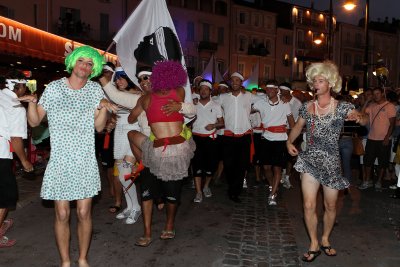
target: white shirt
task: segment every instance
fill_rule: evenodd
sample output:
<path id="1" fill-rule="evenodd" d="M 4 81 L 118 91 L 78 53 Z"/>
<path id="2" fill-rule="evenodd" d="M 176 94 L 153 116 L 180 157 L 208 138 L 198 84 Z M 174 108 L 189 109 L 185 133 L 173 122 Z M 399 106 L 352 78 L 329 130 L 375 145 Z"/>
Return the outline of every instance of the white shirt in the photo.
<path id="1" fill-rule="evenodd" d="M 261 100 L 263 101 L 259 101 L 254 104 L 254 109 L 259 110 L 264 129 L 273 126 L 287 125 L 287 116 L 292 115 L 289 103 L 284 103 L 280 101 L 277 105 L 270 105 L 274 103 L 272 103 L 266 99 Z M 275 133 L 265 130 L 262 135 L 266 139 L 272 141 L 282 141 L 287 140 L 288 137 L 286 132 L 284 133 Z"/>
<path id="2" fill-rule="evenodd" d="M 230 93 L 223 94 L 219 96 L 219 101 L 224 111 L 225 130 L 229 130 L 236 134 L 244 134 L 252 128 L 250 122 L 249 118 L 252 104 L 260 100 L 260 98 L 248 92 L 243 93 L 241 91 L 236 97 Z"/>
<path id="3" fill-rule="evenodd" d="M 261 129 L 255 129 L 262 126 L 261 117 L 260 113 L 259 112 L 255 112 L 255 113 L 250 114 L 250 122 L 254 133 L 261 133 L 264 131 Z"/>
<path id="4" fill-rule="evenodd" d="M 10 151 L 10 143 L 11 137 L 21 137 L 25 139 L 27 138 L 27 127 L 26 110 L 21 104 L 16 94 L 12 91 L 8 89 L 0 90 L 0 158 L 12 159 L 14 155 Z"/>
<path id="5" fill-rule="evenodd" d="M 297 121 L 299 114 L 299 110 L 302 104 L 302 102 L 298 99 L 296 97 L 292 96 L 292 98 L 289 102 L 289 103 L 292 113 L 295 122 Z"/>
<path id="6" fill-rule="evenodd" d="M 210 134 L 210 138 L 212 133 L 216 132 L 216 129 L 209 131 L 204 128 L 209 124 L 213 124 L 217 122 L 217 119 L 222 118 L 222 110 L 221 105 L 217 103 L 212 100 L 211 100 L 206 104 L 204 105 L 199 101 L 197 105 L 195 105 L 196 109 L 196 116 L 197 116 L 195 121 L 193 124 L 192 131 L 193 133 L 204 134 Z"/>

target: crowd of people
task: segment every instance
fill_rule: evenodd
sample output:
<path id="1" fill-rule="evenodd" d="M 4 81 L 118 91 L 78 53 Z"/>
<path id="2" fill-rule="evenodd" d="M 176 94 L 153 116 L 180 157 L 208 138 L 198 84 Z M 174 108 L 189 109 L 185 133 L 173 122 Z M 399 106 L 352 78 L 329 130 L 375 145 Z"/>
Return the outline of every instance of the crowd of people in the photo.
<path id="1" fill-rule="evenodd" d="M 180 62 L 164 60 L 149 66 L 137 68 L 136 78 L 139 86 L 135 85 L 122 68 L 111 63 L 105 64 L 97 51 L 87 46 L 75 49 L 66 59 L 65 64 L 70 76 L 50 83 L 39 98 L 34 94 L 26 95 L 26 78 L 15 72 L 7 75 L 1 85 L 0 98 L 0 172 L 8 174 L 0 179 L 0 247 L 12 247 L 16 241 L 4 235 L 14 222 L 6 217 L 8 209 L 17 203 L 17 187 L 12 168 L 12 147 L 26 172 L 32 171 L 33 166 L 26 158 L 22 140 L 27 137 L 27 122 L 33 128 L 47 117 L 50 134 L 51 155 L 43 179 L 41 197 L 55 202 L 55 236 L 61 260 L 61 266 L 70 266 L 70 201 L 77 201 L 77 231 L 79 243 L 79 266 L 89 266 L 87 259 L 92 230 L 92 199 L 101 190 L 98 159 L 103 167 L 113 199 L 108 211 L 127 224 L 135 224 L 142 215 L 144 231 L 134 244 L 145 248 L 152 243 L 152 206 L 166 210 L 165 226 L 159 237 L 163 240 L 175 238 L 175 219 L 178 209 L 184 179 L 190 176 L 194 181 L 194 202 L 201 205 L 203 199 L 212 197 L 212 181 L 219 181 L 223 169 L 227 186 L 227 197 L 235 204 L 241 203 L 240 194 L 246 186 L 266 186 L 266 206 L 277 206 L 281 192 L 292 187 L 294 170 L 300 173 L 300 183 L 303 196 L 304 219 L 311 243 L 301 260 L 312 263 L 322 252 L 329 256 L 336 256 L 337 252 L 330 243 L 330 235 L 336 219 L 336 203 L 340 190 L 364 190 L 374 186 L 376 190 L 391 185 L 396 190 L 392 197 L 400 199 L 400 184 L 393 175 L 391 184 L 387 181 L 388 175 L 397 174 L 396 163 L 400 163 L 397 136 L 400 132 L 397 93 L 377 87 L 364 92 L 356 98 L 341 94 L 341 78 L 336 65 L 329 61 L 313 63 L 307 68 L 306 77 L 312 96 L 307 92 L 293 91 L 290 83 L 271 80 L 262 82 L 260 87 L 250 92 L 243 87 L 244 77 L 240 72 L 232 72 L 229 81 L 222 81 L 216 85 L 201 77 L 194 80 L 192 88 L 193 103 L 184 102 L 188 76 Z M 317 195 L 321 187 L 324 199 L 323 235 L 318 239 Z M 363 153 L 353 154 L 353 140 L 364 141 Z M 249 180 L 253 167 L 256 179 Z M 27 113 L 21 102 L 28 102 Z M 99 76 L 97 81 L 90 80 Z"/>

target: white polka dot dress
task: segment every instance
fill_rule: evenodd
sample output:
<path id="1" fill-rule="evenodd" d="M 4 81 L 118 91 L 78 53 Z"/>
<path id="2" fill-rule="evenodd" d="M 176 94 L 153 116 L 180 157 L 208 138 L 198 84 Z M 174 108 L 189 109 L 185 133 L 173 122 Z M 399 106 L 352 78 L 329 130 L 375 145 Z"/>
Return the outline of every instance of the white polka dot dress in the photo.
<path id="1" fill-rule="evenodd" d="M 94 124 L 94 116 L 96 108 L 104 95 L 100 85 L 89 80 L 83 88 L 75 90 L 69 88 L 66 83 L 66 78 L 61 79 L 50 83 L 45 90 L 38 104 L 46 110 L 48 119 L 50 135 L 51 149 L 50 159 L 47 166 L 43 180 L 41 195 L 42 199 L 55 200 L 73 200 L 89 198 L 97 195 L 101 188 L 99 172 L 97 162 L 95 155 Z"/>

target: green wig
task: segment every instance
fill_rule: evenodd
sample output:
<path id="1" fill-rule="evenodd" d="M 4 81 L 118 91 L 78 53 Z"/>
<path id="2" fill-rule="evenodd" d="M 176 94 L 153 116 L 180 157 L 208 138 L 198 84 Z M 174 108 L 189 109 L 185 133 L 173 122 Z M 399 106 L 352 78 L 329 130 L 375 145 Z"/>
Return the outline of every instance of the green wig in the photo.
<path id="1" fill-rule="evenodd" d="M 66 69 L 68 73 L 71 73 L 74 67 L 75 67 L 76 61 L 80 58 L 91 58 L 93 61 L 93 66 L 92 73 L 89 77 L 89 80 L 90 79 L 97 76 L 101 74 L 103 68 L 103 64 L 105 64 L 105 62 L 103 58 L 97 50 L 89 46 L 82 46 L 75 49 L 66 57 L 65 61 Z"/>

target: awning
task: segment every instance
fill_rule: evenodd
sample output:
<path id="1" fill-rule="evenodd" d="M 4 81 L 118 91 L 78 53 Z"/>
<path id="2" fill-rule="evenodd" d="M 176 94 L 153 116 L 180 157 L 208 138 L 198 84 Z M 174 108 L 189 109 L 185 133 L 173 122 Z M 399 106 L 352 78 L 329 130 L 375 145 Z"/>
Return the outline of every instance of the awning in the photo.
<path id="1" fill-rule="evenodd" d="M 18 22 L 4 17 L 0 16 L 0 52 L 18 55 L 19 56 L 27 56 L 41 59 L 59 63 L 63 63 L 66 56 L 76 48 L 84 45 L 84 44 L 62 37 L 50 33 Z M 117 59 L 116 55 L 109 53 L 105 53 L 105 60 L 115 63 Z M 103 55 L 104 50 L 96 49 Z"/>

